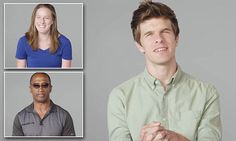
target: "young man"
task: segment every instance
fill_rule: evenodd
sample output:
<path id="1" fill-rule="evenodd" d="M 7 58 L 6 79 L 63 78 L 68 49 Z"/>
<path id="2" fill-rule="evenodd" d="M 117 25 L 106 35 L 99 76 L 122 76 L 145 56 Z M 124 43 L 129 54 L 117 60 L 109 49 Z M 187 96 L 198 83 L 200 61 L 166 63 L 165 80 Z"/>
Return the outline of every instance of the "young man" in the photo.
<path id="1" fill-rule="evenodd" d="M 144 54 L 146 65 L 145 71 L 139 75 L 114 88 L 110 95 L 108 105 L 108 117 L 109 139 L 112 141 L 221 141 L 221 123 L 220 116 L 219 95 L 214 87 L 206 83 L 199 81 L 181 70 L 176 61 L 175 54 L 179 39 L 179 30 L 178 23 L 174 11 L 164 4 L 156 2 L 147 1 L 141 3 L 137 10 L 134 11 L 131 26 L 136 46 L 140 52 Z"/>
<path id="2" fill-rule="evenodd" d="M 50 98 L 50 94 L 52 89 L 51 80 L 48 74 L 41 72 L 37 72 L 39 73 L 35 73 L 31 76 L 30 83 L 30 89 L 33 99 L 33 103 L 25 108 L 16 115 L 13 126 L 13 131 L 12 135 L 15 136 L 75 136 L 75 134 L 73 122 L 71 117 L 69 113 L 58 105 L 54 104 Z"/>

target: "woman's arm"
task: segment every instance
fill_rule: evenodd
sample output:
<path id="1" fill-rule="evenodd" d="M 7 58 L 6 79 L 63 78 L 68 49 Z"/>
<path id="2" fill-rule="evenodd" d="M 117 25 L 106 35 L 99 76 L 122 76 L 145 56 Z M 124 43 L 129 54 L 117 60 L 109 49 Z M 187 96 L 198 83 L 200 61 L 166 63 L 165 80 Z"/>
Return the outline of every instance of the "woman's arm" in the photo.
<path id="1" fill-rule="evenodd" d="M 70 68 L 71 66 L 71 60 L 68 60 L 62 59 L 62 68 Z"/>
<path id="2" fill-rule="evenodd" d="M 26 59 L 16 59 L 16 67 L 19 68 L 25 68 L 26 66 Z"/>

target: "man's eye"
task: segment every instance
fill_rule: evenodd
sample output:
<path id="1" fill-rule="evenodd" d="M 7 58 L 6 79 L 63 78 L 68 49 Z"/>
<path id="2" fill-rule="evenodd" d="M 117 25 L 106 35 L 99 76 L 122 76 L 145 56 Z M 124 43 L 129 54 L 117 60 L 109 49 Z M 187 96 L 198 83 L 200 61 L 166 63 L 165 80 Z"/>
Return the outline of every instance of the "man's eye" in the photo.
<path id="1" fill-rule="evenodd" d="M 164 30 L 163 33 L 170 33 L 172 31 L 168 30 Z"/>
<path id="2" fill-rule="evenodd" d="M 151 36 L 153 34 L 151 33 L 147 33 L 146 32 L 145 37 Z"/>
<path id="3" fill-rule="evenodd" d="M 35 88 L 39 88 L 41 86 L 38 84 L 33 84 L 34 89 Z"/>
<path id="4" fill-rule="evenodd" d="M 44 88 L 48 88 L 49 84 L 45 83 L 47 84 L 42 84 L 43 89 Z"/>

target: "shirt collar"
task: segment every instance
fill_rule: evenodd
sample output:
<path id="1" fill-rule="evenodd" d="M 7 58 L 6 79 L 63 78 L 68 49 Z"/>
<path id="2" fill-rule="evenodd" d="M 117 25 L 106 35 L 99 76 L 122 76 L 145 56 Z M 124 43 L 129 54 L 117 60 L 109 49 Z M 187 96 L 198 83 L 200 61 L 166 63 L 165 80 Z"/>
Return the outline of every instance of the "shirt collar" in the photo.
<path id="1" fill-rule="evenodd" d="M 152 89 L 156 89 L 154 88 L 158 85 L 161 85 L 160 81 L 154 77 L 148 72 L 147 68 L 145 68 L 144 73 L 144 77 L 148 83 L 151 87 Z M 178 84 L 183 74 L 183 72 L 180 67 L 181 66 L 177 66 L 177 70 L 173 76 L 171 78 L 168 84 L 173 86 L 177 86 L 175 85 Z"/>
<path id="2" fill-rule="evenodd" d="M 150 74 L 147 69 L 146 67 L 143 74 L 144 74 L 144 77 L 147 82 L 152 89 L 154 89 L 156 85 L 156 81 L 157 79 Z"/>
<path id="3" fill-rule="evenodd" d="M 49 109 L 49 113 L 56 111 L 56 105 L 52 102 L 54 101 L 50 100 L 50 105 L 51 105 Z M 30 105 L 26 107 L 26 111 L 29 112 L 34 112 L 34 104 L 33 103 L 31 104 Z"/>
<path id="4" fill-rule="evenodd" d="M 173 76 L 171 78 L 169 84 L 172 84 L 173 86 L 177 85 L 180 81 L 184 72 L 182 70 L 179 65 L 178 67 L 177 65 L 177 70 Z"/>

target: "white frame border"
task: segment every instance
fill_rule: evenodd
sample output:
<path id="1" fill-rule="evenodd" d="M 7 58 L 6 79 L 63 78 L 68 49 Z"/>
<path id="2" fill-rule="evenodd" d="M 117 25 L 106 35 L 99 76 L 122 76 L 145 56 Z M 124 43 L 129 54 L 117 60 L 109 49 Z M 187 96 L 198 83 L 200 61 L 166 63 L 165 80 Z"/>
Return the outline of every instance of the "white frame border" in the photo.
<path id="1" fill-rule="evenodd" d="M 82 53 L 81 62 L 81 67 L 74 67 L 68 68 L 68 70 L 72 70 L 77 69 L 81 70 L 84 69 L 84 4 L 82 3 L 58 3 L 54 2 L 56 3 L 47 3 L 50 4 L 77 4 L 82 5 L 81 11 L 82 17 L 82 41 L 81 39 L 82 43 L 81 42 L 82 46 L 81 49 Z M 4 3 L 4 9 L 3 13 L 4 19 L 4 24 L 3 22 L 4 26 L 3 28 L 4 32 L 4 46 L 3 50 L 4 54 L 4 69 L 19 69 L 15 66 L 16 67 L 6 67 L 5 54 L 5 5 L 10 4 L 41 4 L 39 3 Z M 29 70 L 33 70 L 37 69 L 40 70 L 44 69 L 57 70 L 64 69 L 62 68 L 31 68 L 25 67 L 27 68 L 22 68 L 20 69 Z"/>
<path id="2" fill-rule="evenodd" d="M 5 129 L 5 80 L 6 76 L 5 76 L 8 72 L 8 74 L 13 73 L 20 73 L 18 74 L 23 73 L 21 74 L 30 73 L 34 73 L 37 71 L 8 71 L 4 71 L 4 94 L 3 98 L 4 102 L 4 138 L 33 138 L 48 138 L 52 139 L 53 137 L 53 139 L 60 138 L 84 138 L 84 118 L 83 120 L 84 116 L 84 106 L 83 108 L 84 104 L 84 73 L 81 71 L 78 72 L 72 71 L 63 72 L 59 71 L 50 71 L 46 70 L 48 71 L 44 71 L 42 72 L 49 73 L 62 73 L 60 74 L 67 73 L 78 73 L 82 75 L 82 91 L 81 89 L 82 95 L 81 104 L 82 104 L 81 108 L 82 112 L 82 124 L 81 122 L 82 128 L 81 135 L 79 136 L 6 136 Z"/>

